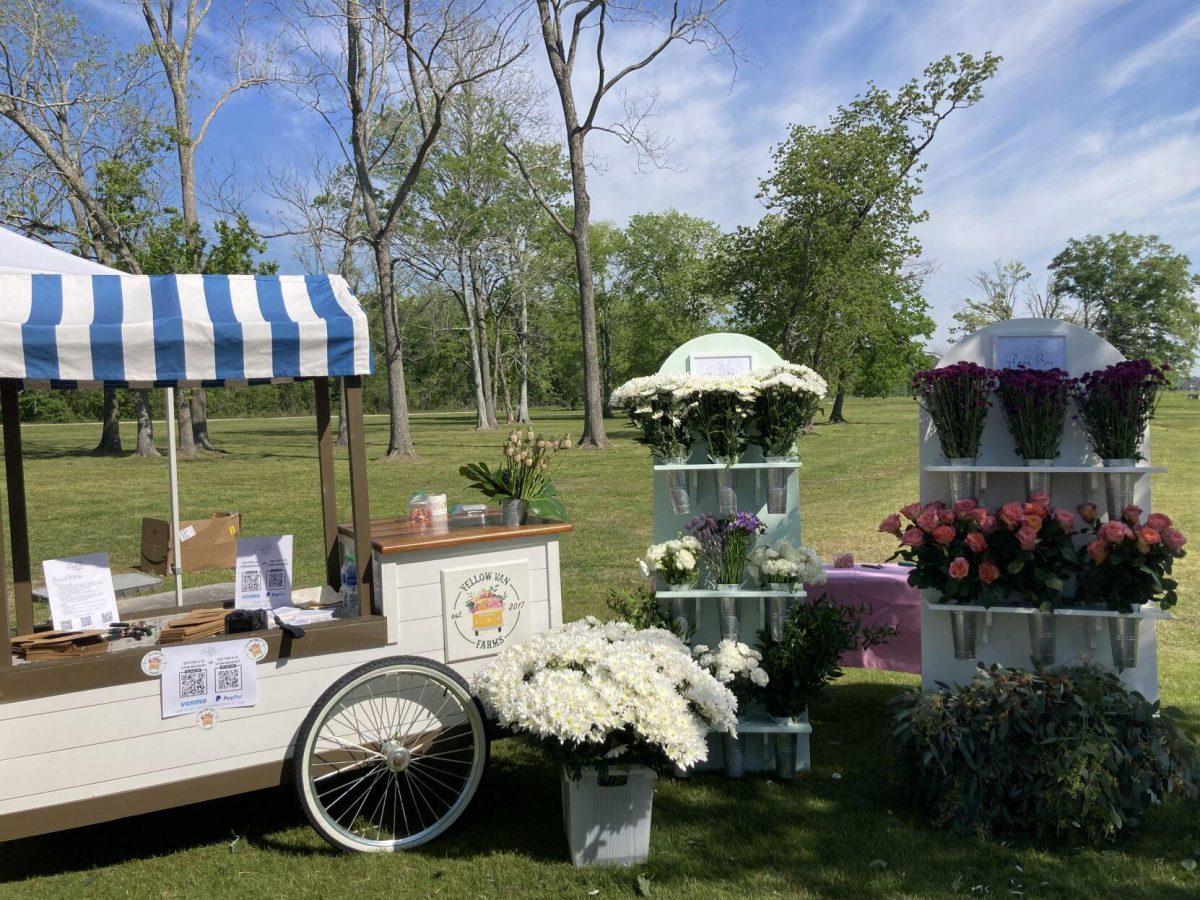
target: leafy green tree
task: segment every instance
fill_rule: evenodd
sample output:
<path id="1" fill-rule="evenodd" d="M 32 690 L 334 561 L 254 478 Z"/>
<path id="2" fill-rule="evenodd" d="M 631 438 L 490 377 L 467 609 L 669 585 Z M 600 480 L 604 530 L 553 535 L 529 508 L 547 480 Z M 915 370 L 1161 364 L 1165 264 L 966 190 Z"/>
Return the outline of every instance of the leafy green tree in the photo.
<path id="1" fill-rule="evenodd" d="M 1049 264 L 1053 291 L 1077 301 L 1079 323 L 1099 334 L 1129 358 L 1143 357 L 1187 371 L 1195 360 L 1200 334 L 1200 312 L 1196 293 L 1200 276 L 1190 271 L 1190 259 L 1153 235 L 1137 235 L 1121 232 L 1102 237 L 1097 235 L 1072 240 Z"/>

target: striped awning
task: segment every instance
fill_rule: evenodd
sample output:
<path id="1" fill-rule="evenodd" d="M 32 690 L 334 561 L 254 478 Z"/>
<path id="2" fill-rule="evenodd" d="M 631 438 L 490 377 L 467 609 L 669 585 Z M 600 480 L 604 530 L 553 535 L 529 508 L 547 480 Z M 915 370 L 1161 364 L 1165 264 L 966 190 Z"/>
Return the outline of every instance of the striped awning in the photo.
<path id="1" fill-rule="evenodd" d="M 22 379 L 26 387 L 80 387 L 97 384 L 129 386 L 206 385 L 261 382 L 325 376 L 367 375 L 373 371 L 366 315 L 341 276 L 166 275 L 162 276 L 0 274 L 0 378 Z"/>

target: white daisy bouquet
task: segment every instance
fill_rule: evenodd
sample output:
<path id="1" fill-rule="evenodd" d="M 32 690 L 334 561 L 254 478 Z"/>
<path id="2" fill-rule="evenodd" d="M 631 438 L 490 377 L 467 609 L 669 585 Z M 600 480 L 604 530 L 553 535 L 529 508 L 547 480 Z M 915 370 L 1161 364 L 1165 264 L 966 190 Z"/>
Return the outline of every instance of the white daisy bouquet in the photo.
<path id="1" fill-rule="evenodd" d="M 653 454 L 663 460 L 689 456 L 690 432 L 686 416 L 686 403 L 677 393 L 690 381 L 690 376 L 680 375 L 656 374 L 631 379 L 612 392 L 611 401 L 613 407 L 623 410 L 631 422 L 641 432 L 636 441 L 650 448 Z"/>
<path id="2" fill-rule="evenodd" d="M 692 535 L 680 535 L 678 538 L 649 546 L 643 558 L 638 561 L 638 568 L 643 577 L 648 578 L 658 577 L 662 583 L 669 585 L 692 585 L 697 581 L 699 573 L 700 542 Z"/>
<path id="3" fill-rule="evenodd" d="M 812 548 L 794 545 L 785 537 L 772 544 L 755 547 L 750 557 L 750 566 L 762 588 L 770 584 L 804 584 L 818 585 L 826 583 L 827 577 L 818 554 Z"/>
<path id="4" fill-rule="evenodd" d="M 821 376 L 807 366 L 784 362 L 756 375 L 755 420 L 757 439 L 765 456 L 785 457 L 791 455 L 796 435 L 810 424 L 827 392 L 827 384 Z"/>
<path id="5" fill-rule="evenodd" d="M 679 638 L 664 629 L 637 630 L 627 622 L 604 622 L 588 617 L 538 634 L 527 641 L 505 648 L 474 676 L 473 691 L 504 727 L 535 739 L 560 758 L 569 771 L 577 776 L 582 766 L 646 765 L 665 770 L 690 767 L 707 759 L 709 730 L 735 734 L 737 701 L 732 692 L 696 661 Z"/>
<path id="6" fill-rule="evenodd" d="M 687 420 L 704 439 L 709 457 L 715 462 L 723 462 L 730 465 L 738 462 L 748 446 L 750 434 L 751 418 L 754 412 L 757 393 L 757 377 L 749 375 L 733 376 L 693 376 L 676 389 L 675 396 L 684 402 Z"/>
<path id="7" fill-rule="evenodd" d="M 701 666 L 710 672 L 717 681 L 728 687 L 737 699 L 740 709 L 744 709 L 768 683 L 768 674 L 760 665 L 762 656 L 759 651 L 742 642 L 724 638 L 714 649 L 700 643 L 693 648 L 693 655 Z"/>

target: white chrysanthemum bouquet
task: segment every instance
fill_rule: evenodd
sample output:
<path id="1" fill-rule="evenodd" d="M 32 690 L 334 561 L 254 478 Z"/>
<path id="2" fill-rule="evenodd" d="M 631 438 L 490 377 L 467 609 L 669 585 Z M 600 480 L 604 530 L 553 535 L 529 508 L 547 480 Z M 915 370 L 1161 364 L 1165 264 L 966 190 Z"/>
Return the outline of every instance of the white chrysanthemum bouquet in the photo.
<path id="1" fill-rule="evenodd" d="M 715 679 L 730 689 L 738 701 L 739 709 L 744 709 L 768 683 L 768 673 L 760 666 L 762 654 L 745 643 L 724 638 L 713 650 L 702 644 L 696 645 L 692 652 L 698 663 L 712 674 Z"/>
<path id="2" fill-rule="evenodd" d="M 694 659 L 681 639 L 662 629 L 637 630 L 626 622 L 605 622 L 589 617 L 535 635 L 528 641 L 502 649 L 474 678 L 473 690 L 504 726 L 537 740 L 561 758 L 568 770 L 577 774 L 582 766 L 647 765 L 660 769 L 687 768 L 707 759 L 709 730 L 735 733 L 737 702 L 733 694 Z"/>
<path id="3" fill-rule="evenodd" d="M 692 585 L 697 581 L 699 573 L 700 542 L 692 535 L 683 535 L 675 539 L 652 545 L 647 550 L 643 558 L 638 561 L 638 568 L 643 577 L 648 578 L 658 577 L 665 585 Z"/>
<path id="4" fill-rule="evenodd" d="M 751 430 L 751 417 L 754 412 L 757 393 L 757 377 L 750 375 L 732 375 L 728 376 L 692 376 L 675 391 L 676 396 L 685 403 L 687 420 L 704 438 L 710 460 L 731 465 L 737 463 L 748 446 Z"/>
<path id="5" fill-rule="evenodd" d="M 631 422 L 641 433 L 637 441 L 648 447 L 655 456 L 662 460 L 685 458 L 690 454 L 690 433 L 686 415 L 686 403 L 677 395 L 680 388 L 688 382 L 689 376 L 656 374 L 632 379 L 614 390 L 611 396 L 612 406 L 623 410 Z"/>
<path id="6" fill-rule="evenodd" d="M 814 585 L 825 584 L 827 577 L 819 556 L 812 548 L 794 545 L 785 537 L 772 544 L 756 547 L 750 557 L 750 566 L 761 587 L 766 587 L 770 584 L 809 584 Z"/>
<path id="7" fill-rule="evenodd" d="M 827 384 L 821 376 L 806 366 L 785 362 L 755 375 L 755 422 L 758 441 L 766 457 L 786 457 L 792 454 L 795 438 L 800 431 L 810 425 L 820 403 L 827 391 Z"/>

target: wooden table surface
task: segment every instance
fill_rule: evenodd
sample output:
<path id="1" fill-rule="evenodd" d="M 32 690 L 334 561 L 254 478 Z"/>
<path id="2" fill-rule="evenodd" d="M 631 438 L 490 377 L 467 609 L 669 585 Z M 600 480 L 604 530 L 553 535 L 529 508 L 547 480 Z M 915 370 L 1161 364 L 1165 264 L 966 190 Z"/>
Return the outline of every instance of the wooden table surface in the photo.
<path id="1" fill-rule="evenodd" d="M 443 524 L 415 524 L 406 517 L 371 520 L 371 543 L 376 553 L 388 554 L 447 548 L 481 542 L 491 542 L 560 534 L 571 531 L 573 526 L 567 523 L 552 521 L 539 522 L 513 527 L 499 525 L 499 510 L 489 510 L 482 525 L 474 518 L 450 516 Z M 353 538 L 354 530 L 350 523 L 342 523 L 339 527 L 340 534 Z"/>

